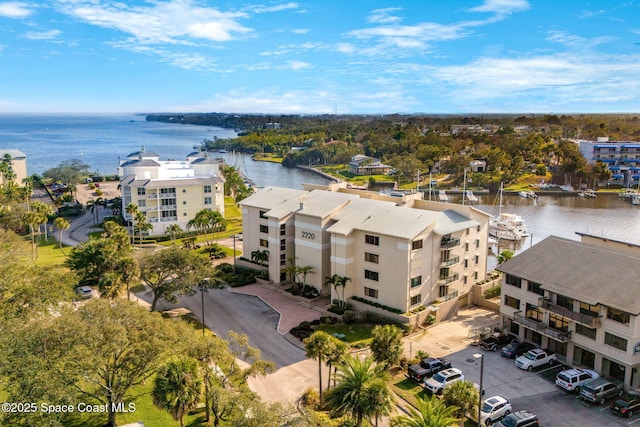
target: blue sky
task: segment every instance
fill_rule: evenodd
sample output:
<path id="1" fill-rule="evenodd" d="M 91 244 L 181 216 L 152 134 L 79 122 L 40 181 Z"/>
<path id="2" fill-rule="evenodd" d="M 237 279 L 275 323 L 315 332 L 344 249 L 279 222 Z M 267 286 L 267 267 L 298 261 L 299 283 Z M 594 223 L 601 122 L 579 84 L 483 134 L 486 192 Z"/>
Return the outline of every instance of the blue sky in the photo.
<path id="1" fill-rule="evenodd" d="M 309 114 L 324 113 L 511 113 L 638 112 L 640 104 L 640 2 L 611 0 L 584 1 L 566 0 L 331 0 L 251 2 L 195 0 L 115 1 L 94 0 L 0 1 L 0 112 L 215 112 Z"/>

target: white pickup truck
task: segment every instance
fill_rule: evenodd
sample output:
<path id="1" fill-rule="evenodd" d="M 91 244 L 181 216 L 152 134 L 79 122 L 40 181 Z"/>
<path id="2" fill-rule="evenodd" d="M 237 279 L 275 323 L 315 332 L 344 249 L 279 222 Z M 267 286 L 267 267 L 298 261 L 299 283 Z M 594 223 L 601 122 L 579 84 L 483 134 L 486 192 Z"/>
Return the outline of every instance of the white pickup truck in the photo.
<path id="1" fill-rule="evenodd" d="M 539 349 L 533 349 L 522 355 L 515 360 L 515 363 L 518 368 L 530 371 L 537 367 L 545 365 L 545 364 L 552 365 L 557 362 L 557 357 L 555 353 L 551 353 L 547 350 Z"/>

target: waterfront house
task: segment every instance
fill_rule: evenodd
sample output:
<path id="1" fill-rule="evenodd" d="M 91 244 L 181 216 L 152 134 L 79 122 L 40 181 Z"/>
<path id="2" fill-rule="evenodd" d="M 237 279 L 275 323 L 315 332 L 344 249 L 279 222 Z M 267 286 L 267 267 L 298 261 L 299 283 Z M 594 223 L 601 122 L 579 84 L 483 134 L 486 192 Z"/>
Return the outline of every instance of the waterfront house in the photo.
<path id="1" fill-rule="evenodd" d="M 486 277 L 486 265 L 489 215 L 472 207 L 422 200 L 422 193 L 407 194 L 400 198 L 347 188 L 343 182 L 325 186 L 305 186 L 305 191 L 267 186 L 240 202 L 243 215 L 243 244 L 245 253 L 267 250 L 269 275 L 274 282 L 284 281 L 289 260 L 294 259 L 297 266 L 312 266 L 314 273 L 307 276 L 306 283 L 334 300 L 339 297 L 334 289 L 324 283 L 324 279 L 334 274 L 351 278 L 344 290 L 345 300 L 355 297 L 403 312 L 408 312 L 422 306 L 438 309 L 430 304 L 454 300 L 448 307 L 456 308 L 459 300 L 464 304 L 474 283 Z M 446 313 L 441 313 L 442 318 L 448 317 Z"/>
<path id="2" fill-rule="evenodd" d="M 503 277 L 500 313 L 503 327 L 520 338 L 556 352 L 569 364 L 596 370 L 604 376 L 616 379 L 624 383 L 625 389 L 640 389 L 640 303 L 639 284 L 640 246 L 580 233 L 582 240 L 577 241 L 551 236 L 496 268 L 504 273 Z"/>
<path id="3" fill-rule="evenodd" d="M 144 147 L 140 151 L 129 154 L 120 164 L 119 173 L 123 208 L 134 203 L 154 228 L 149 231 L 149 235 L 160 235 L 165 234 L 167 227 L 174 224 L 179 225 L 183 230 L 187 230 L 187 223 L 195 217 L 196 213 L 203 209 L 217 210 L 224 215 L 224 181 L 219 170 L 220 161 L 210 157 L 205 153 L 191 153 L 187 160 L 162 161 L 157 153 L 146 151 Z M 126 221 L 131 221 L 130 215 L 123 209 L 123 216 Z"/>
<path id="4" fill-rule="evenodd" d="M 378 159 L 363 155 L 356 155 L 351 158 L 349 165 L 349 171 L 356 175 L 378 175 L 387 174 L 392 168 L 392 166 L 381 163 L 380 159 Z"/>

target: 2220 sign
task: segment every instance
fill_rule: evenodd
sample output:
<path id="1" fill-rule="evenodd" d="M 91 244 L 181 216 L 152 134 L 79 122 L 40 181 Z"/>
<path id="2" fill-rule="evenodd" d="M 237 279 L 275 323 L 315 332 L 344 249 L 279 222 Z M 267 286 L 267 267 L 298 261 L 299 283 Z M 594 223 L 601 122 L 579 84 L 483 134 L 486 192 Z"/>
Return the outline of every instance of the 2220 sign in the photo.
<path id="1" fill-rule="evenodd" d="M 305 231 L 301 231 L 301 236 L 302 238 L 314 240 L 315 238 L 315 233 Z"/>

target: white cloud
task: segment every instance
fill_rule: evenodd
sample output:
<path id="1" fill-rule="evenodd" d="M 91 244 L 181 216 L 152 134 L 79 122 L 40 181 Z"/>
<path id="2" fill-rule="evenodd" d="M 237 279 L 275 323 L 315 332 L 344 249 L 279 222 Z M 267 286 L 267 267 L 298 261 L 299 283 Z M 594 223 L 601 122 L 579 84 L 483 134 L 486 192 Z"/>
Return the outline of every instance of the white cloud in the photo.
<path id="1" fill-rule="evenodd" d="M 470 11 L 475 12 L 487 12 L 494 13 L 502 15 L 521 11 L 528 10 L 530 6 L 527 0 L 485 0 L 483 4 L 479 6 L 469 9 Z"/>
<path id="2" fill-rule="evenodd" d="M 586 42 L 584 38 L 561 31 L 550 31 L 548 36 L 547 36 L 546 40 L 551 42 L 563 44 L 567 46 L 579 46 Z"/>
<path id="3" fill-rule="evenodd" d="M 28 16 L 32 14 L 32 11 L 26 3 L 16 2 L 5 2 L 0 4 L 0 16 L 11 18 L 23 18 Z"/>
<path id="4" fill-rule="evenodd" d="M 381 9 L 373 10 L 367 20 L 372 23 L 381 24 L 394 24 L 401 21 L 401 18 L 396 16 L 391 15 L 390 13 L 401 10 L 401 8 L 385 8 Z"/>
<path id="5" fill-rule="evenodd" d="M 310 32 L 310 30 L 306 28 L 302 28 L 300 29 L 296 29 L 292 30 L 292 33 L 297 34 L 306 34 Z"/>
<path id="6" fill-rule="evenodd" d="M 310 69 L 314 67 L 310 64 L 311 63 L 301 61 L 291 60 L 293 61 L 288 61 L 289 67 L 291 70 L 295 70 Z"/>
<path id="7" fill-rule="evenodd" d="M 26 38 L 32 40 L 50 40 L 55 39 L 62 33 L 58 30 L 48 30 L 50 31 L 32 32 L 27 32 L 25 35 Z"/>
<path id="8" fill-rule="evenodd" d="M 160 43 L 175 44 L 192 44 L 194 39 L 199 39 L 217 42 L 228 41 L 239 35 L 245 35 L 253 31 L 249 28 L 245 27 L 238 22 L 241 18 L 246 18 L 247 14 L 238 12 L 222 12 L 216 8 L 199 6 L 191 0 L 177 0 L 149 2 L 152 6 L 135 6 L 122 3 L 106 3 L 99 0 L 59 0 L 58 4 L 62 12 L 93 25 L 116 30 L 131 35 L 141 43 L 156 44 Z"/>
<path id="9" fill-rule="evenodd" d="M 277 12 L 285 10 L 297 9 L 301 6 L 297 3 L 293 2 L 286 3 L 272 6 L 267 6 L 261 5 L 257 6 L 253 6 L 250 8 L 251 12 L 256 13 L 266 13 Z"/>

